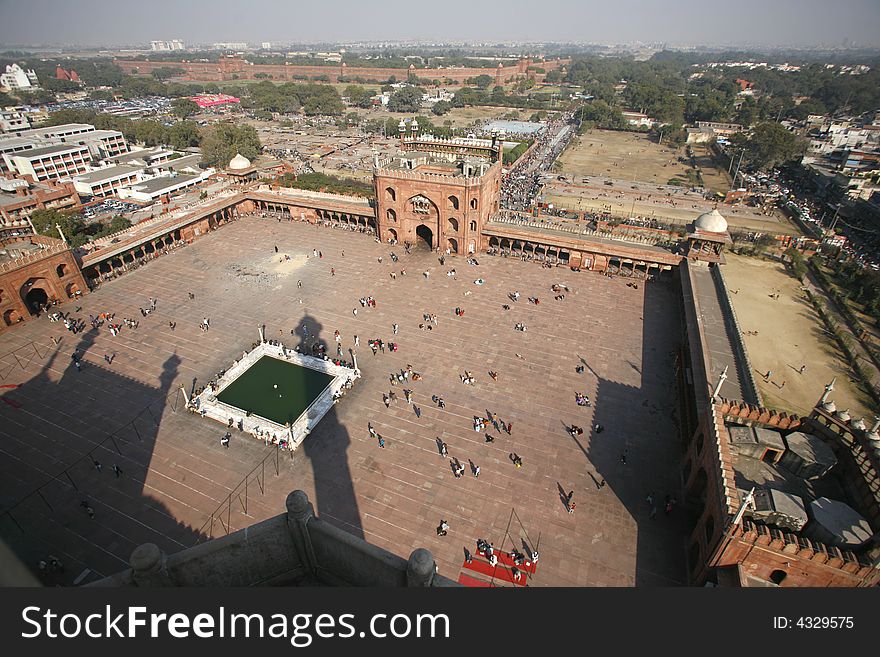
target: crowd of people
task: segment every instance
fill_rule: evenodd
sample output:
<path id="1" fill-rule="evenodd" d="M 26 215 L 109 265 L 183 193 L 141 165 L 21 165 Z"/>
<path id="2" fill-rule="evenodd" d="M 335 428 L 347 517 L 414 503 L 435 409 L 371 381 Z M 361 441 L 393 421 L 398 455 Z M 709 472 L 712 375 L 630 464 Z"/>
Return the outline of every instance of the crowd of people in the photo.
<path id="1" fill-rule="evenodd" d="M 528 153 L 518 159 L 505 178 L 501 193 L 501 204 L 504 208 L 522 211 L 529 211 L 541 189 L 540 175 L 549 169 L 568 144 L 576 132 L 570 123 L 571 117 L 567 115 L 550 124 L 549 128 L 538 137 Z"/>

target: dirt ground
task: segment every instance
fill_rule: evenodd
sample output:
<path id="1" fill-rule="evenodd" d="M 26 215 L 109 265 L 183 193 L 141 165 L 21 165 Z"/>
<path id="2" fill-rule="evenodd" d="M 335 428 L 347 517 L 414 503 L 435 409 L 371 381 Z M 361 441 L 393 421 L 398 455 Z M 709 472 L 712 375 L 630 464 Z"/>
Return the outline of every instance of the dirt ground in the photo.
<path id="1" fill-rule="evenodd" d="M 690 191 L 697 183 L 691 164 L 678 162 L 679 156 L 687 161 L 686 148 L 658 144 L 645 134 L 639 133 L 593 130 L 575 139 L 558 160 L 564 181 L 552 178 L 546 182 L 542 200 L 560 209 L 609 213 L 612 217 L 623 218 L 634 216 L 682 225 L 692 222 L 699 214 L 712 210 L 719 204 L 700 193 Z M 766 216 L 760 209 L 742 205 L 737 206 L 721 205 L 718 209 L 727 219 L 730 226 L 750 231 L 778 234 L 798 234 L 798 230 L 777 210 Z M 726 171 L 716 169 L 705 147 L 696 147 L 694 153 L 702 174 L 705 188 L 710 191 L 727 191 Z M 676 187 L 666 185 L 674 179 L 680 182 Z"/>
<path id="2" fill-rule="evenodd" d="M 725 194 L 730 189 L 731 183 L 730 177 L 725 169 L 720 169 L 716 166 L 709 148 L 705 145 L 693 144 L 692 148 L 697 165 L 700 169 L 704 186 L 709 191 Z"/>
<path id="3" fill-rule="evenodd" d="M 684 148 L 657 144 L 645 134 L 602 130 L 591 130 L 572 141 L 559 160 L 563 171 L 580 176 L 603 176 L 627 180 L 651 182 L 657 184 L 666 184 L 672 177 L 687 181 L 688 165 L 678 163 L 677 157 L 684 157 Z"/>
<path id="4" fill-rule="evenodd" d="M 865 416 L 869 421 L 877 411 L 870 399 L 858 389 L 836 345 L 825 331 L 823 323 L 807 300 L 797 280 L 788 274 L 781 263 L 727 253 L 723 271 L 739 321 L 756 379 L 766 407 L 806 415 L 822 394 L 824 385 L 836 377 L 835 389 L 830 396 L 839 409 L 848 409 L 854 418 Z M 768 370 L 772 371 L 770 382 L 764 382 L 762 377 Z M 799 373 L 800 365 L 807 365 L 804 374 Z M 773 300 L 770 295 L 779 292 L 779 299 Z M 749 331 L 757 331 L 757 335 L 748 335 Z"/>

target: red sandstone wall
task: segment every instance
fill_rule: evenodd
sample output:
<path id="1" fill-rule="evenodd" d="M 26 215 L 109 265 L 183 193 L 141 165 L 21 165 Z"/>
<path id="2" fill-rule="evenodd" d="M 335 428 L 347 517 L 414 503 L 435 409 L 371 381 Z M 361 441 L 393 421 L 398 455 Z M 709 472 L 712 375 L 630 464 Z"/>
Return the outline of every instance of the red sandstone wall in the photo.
<path id="1" fill-rule="evenodd" d="M 271 75 L 273 80 L 291 81 L 297 78 L 327 76 L 331 82 L 337 82 L 340 76 L 350 78 L 359 77 L 374 81 L 384 81 L 393 76 L 400 81 L 407 79 L 409 69 L 335 66 L 276 65 L 257 64 L 252 65 L 238 58 L 225 58 L 216 63 L 122 60 L 116 59 L 115 63 L 127 74 L 149 75 L 154 69 L 165 67 L 179 67 L 187 71 L 183 78 L 195 81 L 209 81 L 232 80 L 234 75 L 246 80 L 255 79 L 255 74 L 260 73 Z M 447 68 L 411 69 L 420 78 L 429 79 L 450 80 L 458 82 L 481 75 L 489 75 L 497 82 L 507 82 L 519 76 L 524 76 L 528 65 L 533 65 L 549 71 L 568 64 L 571 60 L 552 60 L 532 64 L 521 62 L 511 66 L 478 68 Z M 544 74 L 528 73 L 538 81 L 543 80 Z"/>

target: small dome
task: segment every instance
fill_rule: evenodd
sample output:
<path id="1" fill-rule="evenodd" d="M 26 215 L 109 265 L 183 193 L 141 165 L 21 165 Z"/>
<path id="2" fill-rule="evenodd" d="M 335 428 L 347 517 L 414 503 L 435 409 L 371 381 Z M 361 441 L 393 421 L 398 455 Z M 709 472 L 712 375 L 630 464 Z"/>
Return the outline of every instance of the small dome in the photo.
<path id="1" fill-rule="evenodd" d="M 237 153 L 236 156 L 231 159 L 228 166 L 228 169 L 233 170 L 241 170 L 249 168 L 251 164 L 250 160 L 243 156 L 239 153 Z"/>
<path id="2" fill-rule="evenodd" d="M 695 228 L 704 232 L 723 233 L 727 231 L 728 226 L 727 222 L 716 208 L 711 211 L 700 215 L 695 222 Z"/>
<path id="3" fill-rule="evenodd" d="M 850 422 L 851 416 L 847 409 L 842 410 L 836 413 L 836 417 L 840 420 L 844 422 Z"/>

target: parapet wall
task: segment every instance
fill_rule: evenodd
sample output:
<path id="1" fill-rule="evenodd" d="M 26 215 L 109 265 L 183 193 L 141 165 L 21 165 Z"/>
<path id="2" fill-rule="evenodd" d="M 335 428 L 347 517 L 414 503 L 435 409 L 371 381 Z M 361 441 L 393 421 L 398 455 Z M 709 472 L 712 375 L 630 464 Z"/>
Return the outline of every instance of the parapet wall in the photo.
<path id="1" fill-rule="evenodd" d="M 437 574 L 433 556 L 425 549 L 416 549 L 407 560 L 345 532 L 315 517 L 312 506 L 304 492 L 296 491 L 287 496 L 287 512 L 222 537 L 205 542 L 172 555 L 165 555 L 152 543 L 135 548 L 130 561 L 132 568 L 88 585 L 98 587 L 215 587 L 281 585 L 310 585 L 396 587 L 400 586 L 421 587 L 458 586 L 455 582 Z"/>

